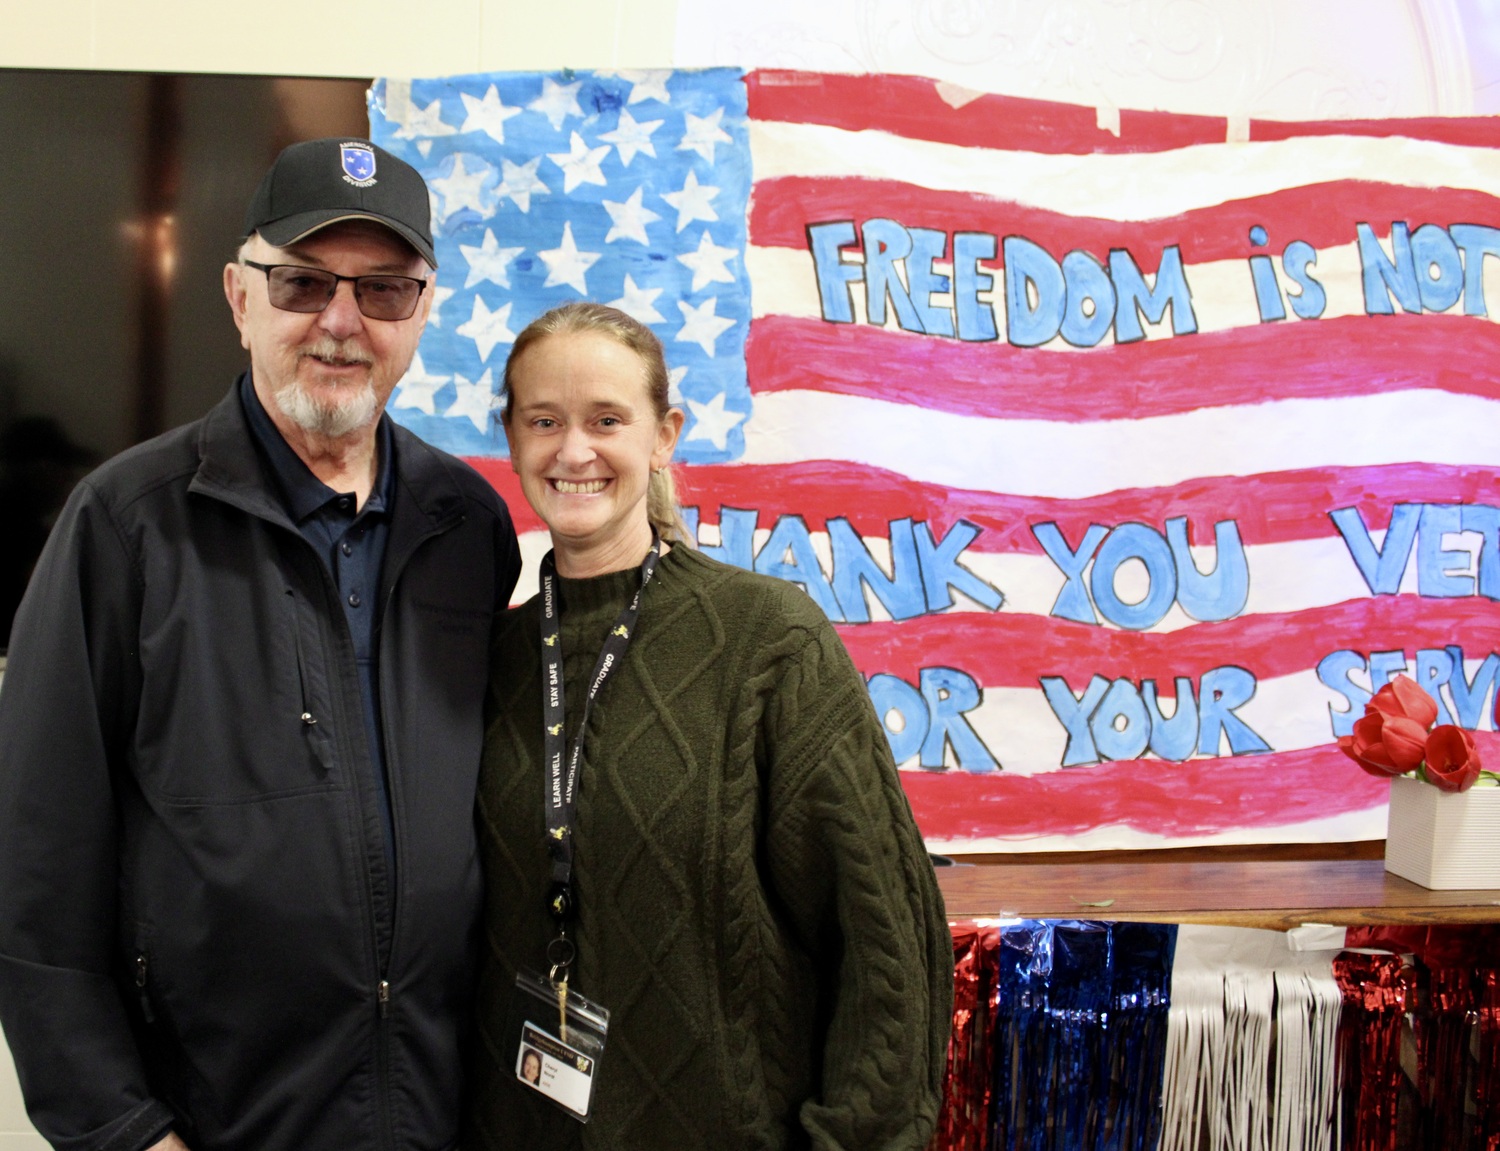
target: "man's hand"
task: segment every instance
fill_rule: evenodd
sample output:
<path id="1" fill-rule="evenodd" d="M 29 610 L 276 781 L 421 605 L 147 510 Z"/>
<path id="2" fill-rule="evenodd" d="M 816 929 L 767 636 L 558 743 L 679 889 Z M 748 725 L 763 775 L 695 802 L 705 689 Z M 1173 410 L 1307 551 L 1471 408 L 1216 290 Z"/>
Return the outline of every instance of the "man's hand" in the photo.
<path id="1" fill-rule="evenodd" d="M 170 1132 L 165 1138 L 150 1147 L 146 1151 L 189 1151 L 186 1145 L 174 1132 Z"/>

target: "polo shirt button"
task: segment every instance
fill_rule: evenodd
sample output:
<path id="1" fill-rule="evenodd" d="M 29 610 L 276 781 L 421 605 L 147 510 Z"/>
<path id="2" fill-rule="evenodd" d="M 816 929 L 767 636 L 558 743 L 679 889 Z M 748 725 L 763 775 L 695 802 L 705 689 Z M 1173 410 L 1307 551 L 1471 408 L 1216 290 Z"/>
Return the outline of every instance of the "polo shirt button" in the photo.
<path id="1" fill-rule="evenodd" d="M 360 606 L 361 602 L 361 598 L 357 592 L 351 592 L 348 597 L 348 602 L 350 606 L 356 608 Z"/>
<path id="2" fill-rule="evenodd" d="M 341 543 L 341 550 L 343 555 L 347 557 L 352 555 L 353 547 L 346 541 Z"/>

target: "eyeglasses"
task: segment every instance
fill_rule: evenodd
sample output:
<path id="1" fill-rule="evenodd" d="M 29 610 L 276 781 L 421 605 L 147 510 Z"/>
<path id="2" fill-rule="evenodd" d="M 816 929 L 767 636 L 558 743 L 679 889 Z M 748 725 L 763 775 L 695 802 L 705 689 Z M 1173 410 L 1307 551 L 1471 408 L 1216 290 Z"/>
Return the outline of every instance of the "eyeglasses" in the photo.
<path id="1" fill-rule="evenodd" d="M 413 315 L 427 281 L 411 277 L 391 275 L 342 276 L 324 270 L 294 265 L 267 265 L 246 259 L 242 263 L 267 274 L 269 302 L 277 309 L 300 313 L 322 312 L 332 300 L 340 282 L 348 281 L 353 284 L 356 303 L 361 313 L 368 318 L 389 321 L 405 320 Z"/>

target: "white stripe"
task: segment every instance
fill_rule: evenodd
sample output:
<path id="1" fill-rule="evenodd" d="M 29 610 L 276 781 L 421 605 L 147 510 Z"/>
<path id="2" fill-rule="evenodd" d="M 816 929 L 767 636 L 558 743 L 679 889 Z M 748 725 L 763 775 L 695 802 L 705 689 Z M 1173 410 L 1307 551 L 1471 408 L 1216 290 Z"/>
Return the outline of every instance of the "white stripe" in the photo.
<path id="1" fill-rule="evenodd" d="M 1398 186 L 1467 189 L 1500 195 L 1500 151 L 1403 137 L 1317 136 L 1278 141 L 1192 145 L 1163 152 L 1073 155 L 1000 150 L 908 139 L 873 130 L 851 131 L 826 126 L 768 121 L 750 122 L 751 157 L 756 180 L 785 177 L 889 179 L 941 191 L 966 192 L 1055 212 L 1123 221 L 1152 220 L 1317 183 L 1355 179 Z M 1373 221 L 1379 232 L 1389 221 Z"/>
<path id="2" fill-rule="evenodd" d="M 1500 439 L 1460 431 L 1495 426 L 1500 417 L 1500 401 L 1425 389 L 1355 397 L 1274 400 L 1262 404 L 1221 406 L 1157 417 L 1078 423 L 965 416 L 873 399 L 805 391 L 762 393 L 746 426 L 745 464 L 777 465 L 814 460 L 834 460 L 887 469 L 915 480 L 971 490 L 1071 499 L 1100 495 L 1124 488 L 1168 486 L 1201 476 L 1251 476 L 1266 472 L 1312 468 L 1376 466 L 1414 461 L 1462 466 L 1500 467 Z"/>

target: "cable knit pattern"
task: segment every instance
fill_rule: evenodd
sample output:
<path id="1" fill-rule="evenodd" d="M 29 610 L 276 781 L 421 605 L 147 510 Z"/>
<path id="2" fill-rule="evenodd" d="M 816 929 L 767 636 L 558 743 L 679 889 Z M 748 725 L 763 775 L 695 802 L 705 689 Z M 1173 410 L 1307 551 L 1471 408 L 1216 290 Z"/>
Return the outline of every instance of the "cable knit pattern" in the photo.
<path id="1" fill-rule="evenodd" d="M 544 840 L 538 602 L 508 612 L 497 629 L 479 814 L 488 896 L 474 1095 L 466 1147 L 633 1151 L 835 1149 L 846 1151 L 917 1151 L 930 1141 L 939 1104 L 951 1006 L 951 943 L 937 886 L 864 684 L 828 620 L 799 587 L 727 566 L 680 546 L 665 555 L 647 592 L 629 653 L 593 706 L 577 797 L 575 876 L 579 959 L 572 986 L 612 1012 L 590 1123 L 575 1122 L 515 1079 L 517 1038 L 506 1022 L 517 968 L 542 969 L 551 926 L 544 907 L 549 875 Z M 581 714 L 585 687 L 606 633 L 639 578 L 633 571 L 560 584 L 569 724 Z"/>

